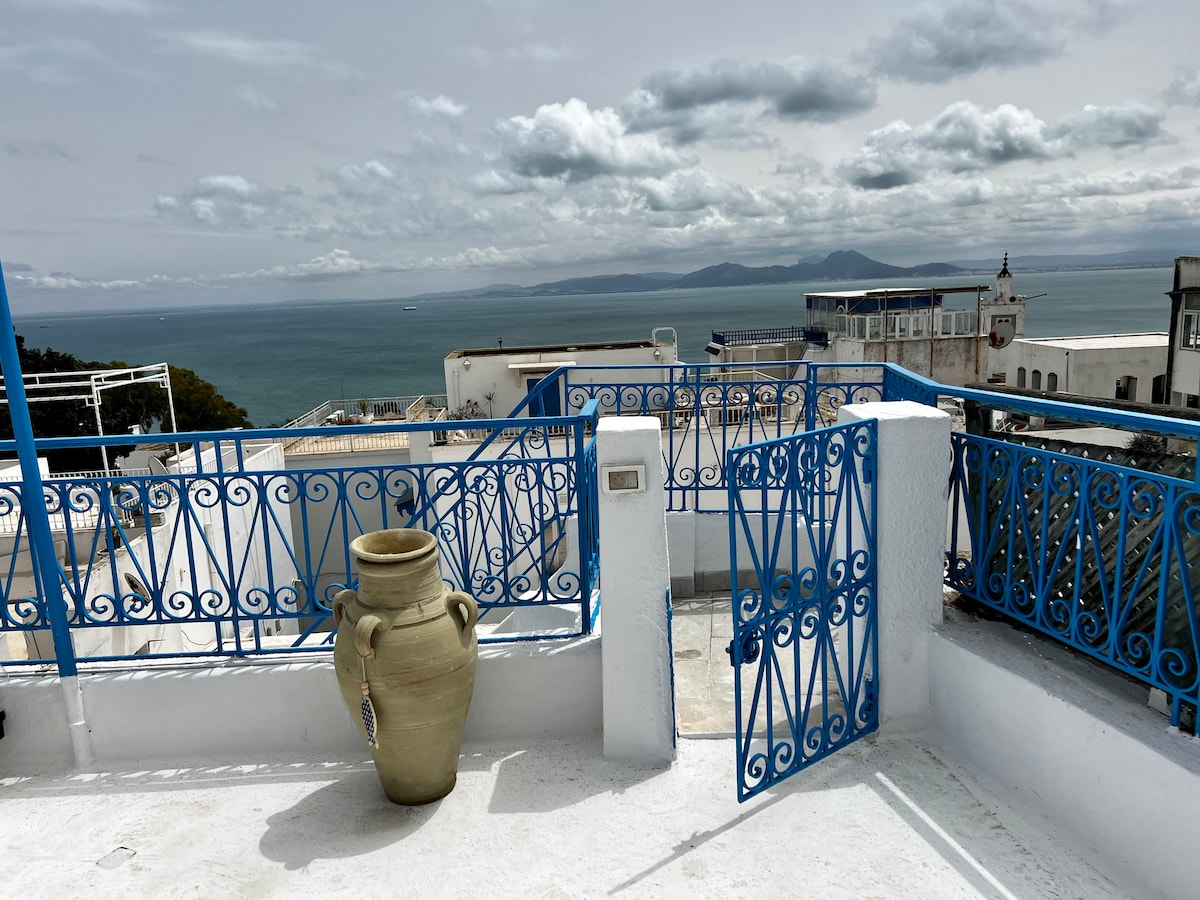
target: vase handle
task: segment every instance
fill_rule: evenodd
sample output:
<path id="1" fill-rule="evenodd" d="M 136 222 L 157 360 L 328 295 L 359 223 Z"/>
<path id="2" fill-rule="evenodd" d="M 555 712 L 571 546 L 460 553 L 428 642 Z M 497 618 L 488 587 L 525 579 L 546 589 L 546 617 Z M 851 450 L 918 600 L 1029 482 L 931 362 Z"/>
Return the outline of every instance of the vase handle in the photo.
<path id="1" fill-rule="evenodd" d="M 373 615 L 365 615 L 356 622 L 355 631 L 356 648 L 360 657 L 373 657 L 375 653 L 373 642 L 374 635 L 385 628 L 383 621 L 378 617 Z"/>
<path id="2" fill-rule="evenodd" d="M 332 599 L 331 605 L 331 609 L 335 625 L 340 625 L 345 612 L 345 605 L 357 598 L 357 592 L 352 589 L 344 589 L 336 594 Z"/>
<path id="3" fill-rule="evenodd" d="M 455 591 L 446 593 L 446 608 L 448 613 L 455 621 L 460 631 L 460 635 L 467 636 L 474 628 L 478 620 L 478 604 L 470 594 Z"/>

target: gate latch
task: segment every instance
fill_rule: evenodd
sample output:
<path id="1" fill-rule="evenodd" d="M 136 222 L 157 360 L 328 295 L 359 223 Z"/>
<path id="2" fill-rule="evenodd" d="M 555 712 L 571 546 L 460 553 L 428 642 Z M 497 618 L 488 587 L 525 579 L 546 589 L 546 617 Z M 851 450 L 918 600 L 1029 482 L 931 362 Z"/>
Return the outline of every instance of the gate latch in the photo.
<path id="1" fill-rule="evenodd" d="M 735 655 L 734 650 L 735 644 L 739 641 L 736 636 L 725 649 L 730 658 L 730 665 L 735 667 L 740 664 L 754 663 L 758 658 L 761 651 L 761 646 L 758 629 L 752 629 L 743 634 L 741 638 L 740 653 Z"/>

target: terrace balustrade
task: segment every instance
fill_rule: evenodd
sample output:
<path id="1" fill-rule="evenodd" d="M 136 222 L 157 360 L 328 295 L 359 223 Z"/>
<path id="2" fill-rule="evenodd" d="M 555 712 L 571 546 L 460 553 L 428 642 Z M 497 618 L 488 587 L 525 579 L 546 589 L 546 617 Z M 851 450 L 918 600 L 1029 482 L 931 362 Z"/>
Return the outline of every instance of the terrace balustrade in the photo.
<path id="1" fill-rule="evenodd" d="M 506 419 L 461 422 L 415 421 L 161 436 L 192 449 L 165 475 L 76 476 L 46 479 L 42 498 L 53 526 L 61 585 L 43 586 L 31 559 L 21 482 L 0 482 L 0 637 L 27 635 L 33 663 L 163 656 L 236 656 L 323 650 L 330 641 L 329 601 L 335 592 L 354 583 L 347 546 L 353 537 L 377 527 L 424 527 L 438 535 L 447 583 L 477 596 L 488 624 L 523 606 L 571 610 L 576 625 L 557 634 L 589 632 L 599 606 L 594 428 L 598 415 L 654 415 L 662 425 L 668 510 L 729 514 L 727 462 L 736 447 L 800 435 L 833 423 L 840 405 L 868 400 L 914 400 L 930 405 L 952 396 L 978 408 L 1166 435 L 1196 445 L 1200 423 L 941 385 L 889 365 L 838 366 L 792 362 L 790 379 L 765 379 L 752 365 L 567 367 L 548 375 Z M 975 427 L 954 435 L 946 457 L 950 512 L 945 583 L 965 598 L 1034 629 L 1167 693 L 1173 723 L 1194 730 L 1194 709 L 1200 701 L 1200 628 L 1197 624 L 1194 568 L 1200 561 L 1200 499 L 1193 461 L 1152 470 L 1144 458 L 1095 459 L 1063 447 L 1032 447 L 1018 435 L 983 434 Z M 448 447 L 436 460 L 306 467 L 300 453 L 284 459 L 283 444 L 318 438 L 337 440 L 355 438 Z M 842 501 L 814 493 L 790 501 L 795 514 L 816 521 Z M 530 416 L 553 390 L 569 415 Z M 56 615 L 75 647 L 52 646 L 46 635 Z M 766 490 L 751 511 L 771 514 L 783 493 Z M 85 441 L 115 447 L 146 438 L 112 437 Z M 103 648 L 88 635 L 100 628 L 115 636 Z M 81 439 L 47 439 L 38 449 L 67 446 Z"/>

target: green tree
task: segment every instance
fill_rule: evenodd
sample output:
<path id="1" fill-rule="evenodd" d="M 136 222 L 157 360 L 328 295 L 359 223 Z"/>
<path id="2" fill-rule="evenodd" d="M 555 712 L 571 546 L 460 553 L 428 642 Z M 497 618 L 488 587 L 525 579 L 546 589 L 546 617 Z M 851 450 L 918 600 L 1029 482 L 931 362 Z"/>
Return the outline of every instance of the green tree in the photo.
<path id="1" fill-rule="evenodd" d="M 180 431 L 217 430 L 253 427 L 246 410 L 223 397 L 217 392 L 212 384 L 201 378 L 192 370 L 169 365 L 171 385 L 175 408 L 177 426 Z"/>
<path id="2" fill-rule="evenodd" d="M 213 386 L 191 370 L 169 366 L 178 430 L 218 430 L 251 426 L 245 410 L 222 397 Z M 127 434 L 134 424 L 149 432 L 157 424 L 169 430 L 170 418 L 166 391 L 156 384 L 132 384 L 103 391 L 100 410 L 105 435 Z M 83 400 L 30 402 L 30 414 L 35 437 L 96 436 L 95 412 Z M 82 371 L 130 367 L 126 362 L 88 362 L 55 350 L 26 347 L 23 336 L 17 335 L 18 352 L 23 374 Z M 98 448 L 51 450 L 46 453 L 52 471 L 86 470 L 101 467 L 102 461 Z M 8 408 L 5 404 L 0 410 L 0 439 L 10 439 L 14 436 Z M 129 449 L 111 448 L 110 460 L 127 454 Z"/>

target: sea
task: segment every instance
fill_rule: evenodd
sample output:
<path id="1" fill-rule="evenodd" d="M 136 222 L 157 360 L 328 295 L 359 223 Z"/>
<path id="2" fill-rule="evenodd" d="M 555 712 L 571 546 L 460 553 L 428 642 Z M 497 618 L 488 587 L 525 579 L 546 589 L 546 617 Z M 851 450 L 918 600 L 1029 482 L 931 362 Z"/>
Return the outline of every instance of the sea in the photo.
<path id="1" fill-rule="evenodd" d="M 164 362 L 194 370 L 231 401 L 245 408 L 256 426 L 280 425 L 332 399 L 365 397 L 392 397 L 445 392 L 442 359 L 454 349 L 604 341 L 646 339 L 656 327 L 674 327 L 682 361 L 707 362 L 704 348 L 714 331 L 739 328 L 803 325 L 805 292 L 913 286 L 913 282 L 841 281 L 823 283 L 526 298 L 441 297 L 417 300 L 335 301 L 48 315 L 14 315 L 16 328 L 30 346 L 55 349 L 87 360 L 141 365 Z M 1026 336 L 1041 337 L 1169 330 L 1170 268 L 1014 273 L 1014 291 L 1028 296 Z M 919 287 L 994 283 L 994 277 L 960 276 L 920 280 Z M 947 306 L 975 307 L 973 294 L 947 298 Z"/>

